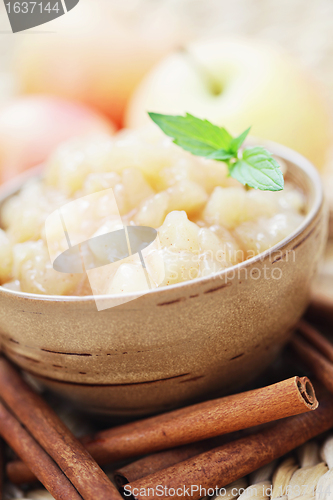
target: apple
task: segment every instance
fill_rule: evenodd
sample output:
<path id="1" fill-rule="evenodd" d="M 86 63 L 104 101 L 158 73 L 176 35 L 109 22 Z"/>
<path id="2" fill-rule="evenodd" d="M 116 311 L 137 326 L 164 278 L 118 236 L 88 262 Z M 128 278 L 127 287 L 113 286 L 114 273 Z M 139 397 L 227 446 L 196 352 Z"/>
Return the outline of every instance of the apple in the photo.
<path id="1" fill-rule="evenodd" d="M 89 105 L 106 114 L 118 126 L 122 125 L 124 111 L 129 98 L 139 82 L 157 61 L 184 41 L 186 29 L 180 30 L 177 19 L 169 13 L 164 14 L 157 5 L 150 4 L 149 12 L 144 12 L 144 4 L 148 2 L 137 2 L 140 15 L 133 16 L 133 12 L 124 6 L 122 11 L 117 10 L 116 3 L 108 0 L 101 2 L 89 0 L 79 2 L 76 8 L 52 22 L 52 28 L 56 32 L 45 35 L 42 41 L 41 36 L 21 35 L 14 60 L 13 68 L 21 93 L 45 93 L 79 101 Z"/>
<path id="2" fill-rule="evenodd" d="M 197 40 L 184 49 L 173 53 L 158 63 L 144 79 L 135 92 L 128 106 L 125 125 L 135 128 L 142 126 L 149 121 L 147 111 L 171 114 L 181 114 L 188 112 L 202 118 L 206 118 L 215 124 L 226 127 L 232 134 L 238 134 L 252 125 L 251 135 L 264 139 L 272 140 L 290 147 L 301 153 L 309 159 L 320 169 L 324 164 L 329 142 L 329 118 L 326 104 L 316 83 L 298 66 L 297 62 L 280 50 L 265 43 L 244 39 Z"/>
<path id="3" fill-rule="evenodd" d="M 63 141 L 75 136 L 97 133 L 112 133 L 115 129 L 111 122 L 84 106 L 54 97 L 44 96 L 29 96 L 17 98 L 0 109 L 0 183 L 10 179 L 19 173 L 44 161 L 55 147 Z"/>

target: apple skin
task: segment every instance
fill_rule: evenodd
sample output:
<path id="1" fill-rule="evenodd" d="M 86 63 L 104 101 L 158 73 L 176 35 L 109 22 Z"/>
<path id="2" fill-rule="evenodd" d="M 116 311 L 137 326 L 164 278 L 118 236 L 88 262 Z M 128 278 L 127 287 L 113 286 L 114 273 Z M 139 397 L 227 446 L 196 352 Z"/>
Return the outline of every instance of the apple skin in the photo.
<path id="1" fill-rule="evenodd" d="M 134 128 L 141 127 L 149 121 L 147 111 L 169 114 L 182 114 L 188 112 L 211 121 L 215 124 L 226 127 L 232 134 L 239 134 L 251 125 L 251 135 L 264 139 L 272 140 L 290 147 L 299 152 L 309 159 L 319 168 L 323 166 L 328 149 L 330 123 L 326 104 L 316 83 L 300 69 L 295 61 L 279 49 L 260 42 L 244 39 L 200 40 L 191 44 L 183 51 L 174 52 L 155 66 L 138 87 L 129 104 L 126 115 L 126 126 Z"/>
<path id="2" fill-rule="evenodd" d="M 0 183 L 8 180 L 19 173 L 44 161 L 55 147 L 60 143 L 74 136 L 96 133 L 112 133 L 116 130 L 112 123 L 87 107 L 58 98 L 46 96 L 29 96 L 17 98 L 0 109 Z"/>
<path id="3" fill-rule="evenodd" d="M 29 34 L 21 35 L 14 59 L 13 70 L 21 93 L 46 93 L 81 102 L 92 107 L 105 114 L 119 127 L 123 125 L 123 116 L 128 101 L 132 93 L 145 74 L 152 68 L 155 63 L 189 37 L 178 28 L 178 21 L 164 17 L 158 12 L 152 12 L 149 17 L 141 16 L 119 15 L 109 0 L 102 2 L 91 0 L 81 1 L 73 10 L 52 22 L 54 32 L 42 37 L 35 37 Z"/>

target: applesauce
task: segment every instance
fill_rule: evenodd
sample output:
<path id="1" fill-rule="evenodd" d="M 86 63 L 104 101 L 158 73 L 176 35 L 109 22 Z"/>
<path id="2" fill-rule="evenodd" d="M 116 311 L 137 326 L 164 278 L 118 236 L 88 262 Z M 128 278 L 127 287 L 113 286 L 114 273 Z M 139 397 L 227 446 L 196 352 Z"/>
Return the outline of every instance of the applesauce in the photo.
<path id="1" fill-rule="evenodd" d="M 88 195 L 100 192 L 103 205 L 103 191 L 112 189 L 122 222 L 126 226 L 147 226 L 157 229 L 159 244 L 144 254 L 150 286 L 143 272 L 139 256 L 133 255 L 114 264 L 109 268 L 99 267 L 94 273 L 99 285 L 100 293 L 107 294 L 129 293 L 178 283 L 214 274 L 267 250 L 293 232 L 302 222 L 306 213 L 306 200 L 302 191 L 287 181 L 283 191 L 273 192 L 248 189 L 227 175 L 227 168 L 224 163 L 193 156 L 174 144 L 158 130 L 149 129 L 138 131 L 123 130 L 114 136 L 102 135 L 78 138 L 59 146 L 48 160 L 42 178 L 29 180 L 17 194 L 8 199 L 1 208 L 0 251 L 0 284 L 9 289 L 25 292 L 52 295 L 91 295 L 92 291 L 86 273 L 70 274 L 60 273 L 53 269 L 49 253 L 50 245 L 65 250 L 65 242 L 51 241 L 45 235 L 45 221 L 51 213 L 73 200 L 87 200 Z M 76 231 L 86 240 L 119 229 L 119 223 L 104 210 L 92 210 L 87 201 L 82 201 L 82 209 L 72 221 Z"/>

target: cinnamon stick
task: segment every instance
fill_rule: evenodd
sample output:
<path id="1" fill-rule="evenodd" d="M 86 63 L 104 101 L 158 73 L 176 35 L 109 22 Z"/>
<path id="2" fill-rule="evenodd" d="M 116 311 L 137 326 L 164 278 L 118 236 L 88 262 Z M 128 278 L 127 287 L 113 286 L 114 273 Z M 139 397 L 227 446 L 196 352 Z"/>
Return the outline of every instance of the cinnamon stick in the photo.
<path id="1" fill-rule="evenodd" d="M 218 439 L 214 438 L 196 443 L 190 444 L 164 451 L 162 451 L 146 456 L 128 464 L 117 470 L 114 475 L 115 480 L 118 486 L 121 487 L 128 483 L 149 475 L 197 455 L 214 448 L 222 443 L 222 439 Z M 240 433 L 234 433 L 231 435 L 238 434 L 238 438 Z"/>
<path id="2" fill-rule="evenodd" d="M 323 317 L 331 322 L 333 319 L 333 298 L 322 292 L 317 292 L 312 295 L 309 310 L 310 315 L 315 316 Z"/>
<path id="3" fill-rule="evenodd" d="M 333 394 L 333 364 L 307 341 L 302 337 L 298 335 L 294 335 L 291 341 L 291 345 L 295 351 L 300 357 L 309 367 L 318 380 L 320 380 L 325 387 Z"/>
<path id="4" fill-rule="evenodd" d="M 117 500 L 121 498 L 117 490 L 80 442 L 76 439 L 53 411 L 40 396 L 35 393 L 22 379 L 18 373 L 6 359 L 1 356 L 0 361 L 0 396 L 6 404 L 42 447 L 59 466 L 85 500 L 96 500 L 96 498 L 103 498 L 103 500 Z"/>
<path id="5" fill-rule="evenodd" d="M 298 324 L 297 328 L 307 340 L 323 354 L 327 359 L 333 363 L 333 344 L 323 335 L 314 327 L 302 319 Z"/>
<path id="6" fill-rule="evenodd" d="M 269 423 L 249 429 L 239 431 L 226 435 L 191 444 L 152 454 L 130 463 L 115 471 L 114 476 L 116 482 L 119 488 L 123 487 L 126 484 L 137 480 L 164 469 L 192 457 L 222 445 L 228 442 L 238 439 L 256 431 L 258 428 L 261 429 Z"/>
<path id="7" fill-rule="evenodd" d="M 316 411 L 288 418 L 262 431 L 214 449 L 151 475 L 128 484 L 124 486 L 124 495 L 128 497 L 131 493 L 136 500 L 145 500 L 148 490 L 150 500 L 160 500 L 170 495 L 175 494 L 179 497 L 197 500 L 208 493 L 209 488 L 220 488 L 250 473 L 273 460 L 287 453 L 317 435 L 333 427 L 333 396 L 326 394 Z"/>
<path id="8" fill-rule="evenodd" d="M 273 385 L 250 391 L 198 404 L 160 415 L 100 432 L 91 438 L 85 438 L 83 442 L 87 449 L 98 463 L 102 464 L 148 454 L 221 435 L 312 410 L 316 408 L 318 404 L 309 379 L 294 377 Z M 18 484 L 24 480 L 26 482 L 32 479 L 23 463 L 14 463 L 8 464 L 7 473 L 11 481 Z"/>
<path id="9" fill-rule="evenodd" d="M 16 418 L 6 409 L 4 405 L 0 401 L 0 435 L 5 439 L 8 444 L 29 466 L 39 480 L 56 500 L 82 500 L 82 498 L 74 487 L 60 469 L 50 457 L 38 444 L 22 426 Z"/>
<path id="10" fill-rule="evenodd" d="M 152 474 L 204 452 L 209 448 L 199 443 L 195 443 L 191 445 L 187 445 L 169 450 L 159 452 L 146 456 L 119 469 L 114 473 L 115 480 L 118 486 L 121 487 L 130 482 L 132 482 Z"/>
<path id="11" fill-rule="evenodd" d="M 84 443 L 94 455 L 100 458 L 108 457 L 117 460 L 150 453 L 195 442 L 247 428 L 315 409 L 318 405 L 313 388 L 308 378 L 294 377 L 266 387 L 205 402 L 125 425 L 98 433 L 89 441 Z"/>

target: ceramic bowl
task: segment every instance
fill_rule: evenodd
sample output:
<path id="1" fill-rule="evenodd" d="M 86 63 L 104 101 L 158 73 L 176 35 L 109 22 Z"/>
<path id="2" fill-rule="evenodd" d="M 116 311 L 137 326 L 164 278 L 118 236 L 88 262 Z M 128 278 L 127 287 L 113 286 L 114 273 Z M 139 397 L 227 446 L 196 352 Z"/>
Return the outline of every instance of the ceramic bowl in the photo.
<path id="1" fill-rule="evenodd" d="M 146 415 L 214 395 L 230 392 L 256 376 L 270 364 L 287 341 L 293 328 L 308 304 L 310 289 L 325 244 L 327 231 L 327 212 L 324 204 L 320 178 L 315 168 L 299 154 L 277 144 L 269 144 L 269 148 L 287 164 L 287 177 L 303 189 L 307 197 L 308 213 L 300 227 L 270 250 L 216 275 L 154 290 L 141 297 L 118 306 L 98 312 L 93 297 L 44 296 L 10 291 L 0 287 L 0 325 L 3 352 L 13 361 L 45 386 L 82 406 L 88 411 L 115 416 Z M 0 203 L 18 189 L 23 180 L 0 190 Z"/>

